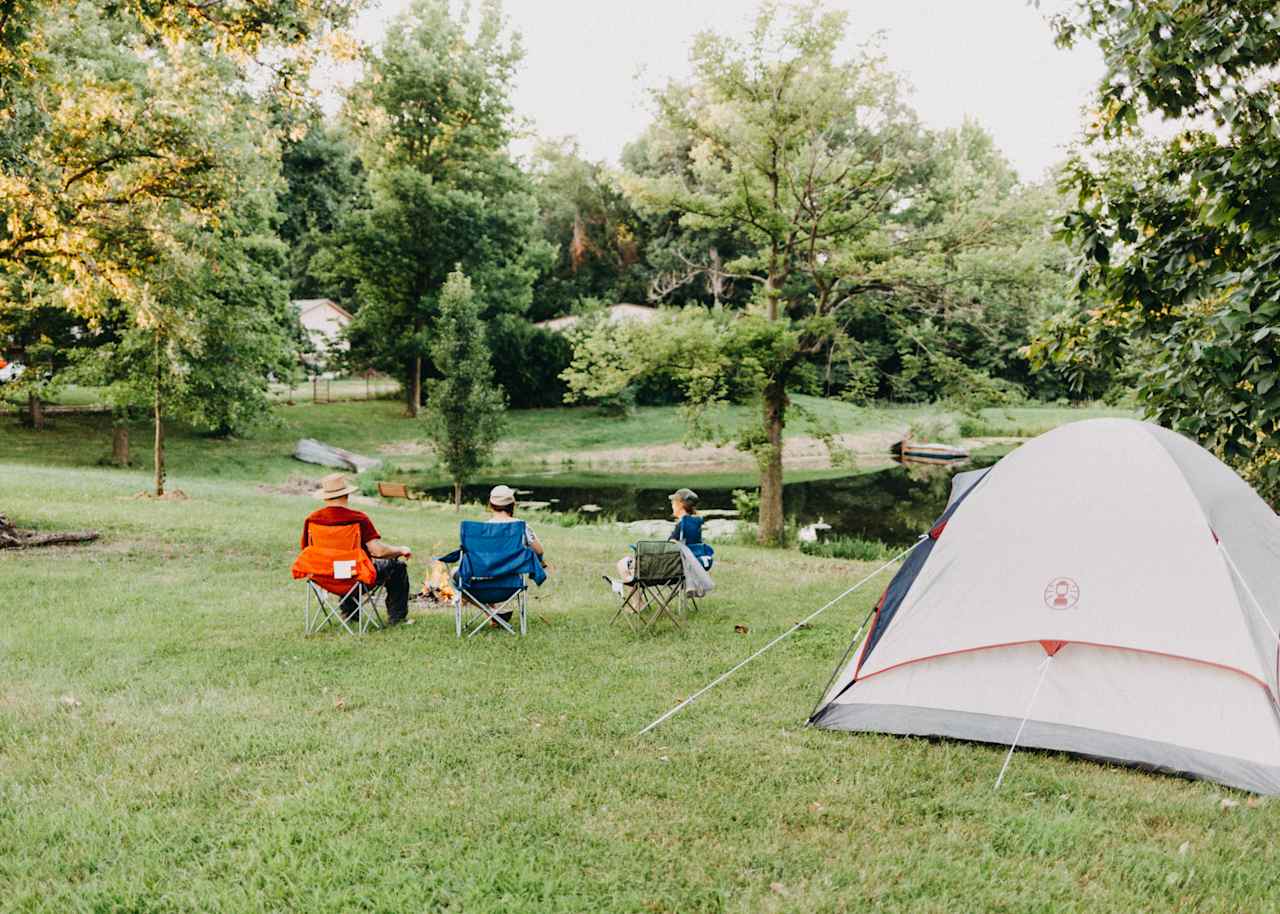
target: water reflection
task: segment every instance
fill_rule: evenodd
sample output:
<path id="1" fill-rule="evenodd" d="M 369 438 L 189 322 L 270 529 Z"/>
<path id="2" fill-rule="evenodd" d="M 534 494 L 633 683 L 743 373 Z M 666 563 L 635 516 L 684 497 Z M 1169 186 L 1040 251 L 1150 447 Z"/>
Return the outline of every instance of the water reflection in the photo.
<path id="1" fill-rule="evenodd" d="M 785 484 L 784 509 L 788 517 L 803 525 L 823 519 L 832 526 L 832 535 L 873 538 L 891 545 L 908 545 L 931 526 L 945 506 L 954 472 L 991 464 L 989 460 L 959 466 L 901 465 L 879 471 Z M 464 498 L 469 501 L 484 501 L 491 486 L 501 480 L 523 491 L 522 500 L 548 502 L 553 510 L 576 511 L 586 504 L 600 506 L 602 513 L 623 521 L 661 518 L 667 515 L 670 488 L 631 477 L 622 481 L 604 474 L 588 477 L 580 474 L 570 477 L 545 476 L 486 480 L 464 487 Z M 745 482 L 738 485 L 697 485 L 700 510 L 733 510 L 733 489 L 748 487 Z M 434 498 L 451 498 L 451 487 L 428 487 Z"/>

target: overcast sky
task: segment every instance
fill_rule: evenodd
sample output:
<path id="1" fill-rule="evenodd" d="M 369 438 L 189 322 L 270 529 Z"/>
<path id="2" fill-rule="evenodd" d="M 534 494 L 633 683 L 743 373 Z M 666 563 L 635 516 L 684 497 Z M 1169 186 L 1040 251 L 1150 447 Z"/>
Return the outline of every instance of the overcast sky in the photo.
<path id="1" fill-rule="evenodd" d="M 1055 48 L 1044 10 L 1057 8 L 1062 0 L 1044 0 L 1039 11 L 1024 0 L 829 0 L 829 6 L 849 11 L 851 42 L 860 42 L 881 30 L 889 63 L 914 86 L 913 105 L 929 126 L 957 126 L 968 114 L 987 128 L 1024 179 L 1040 179 L 1078 133 L 1082 109 L 1101 73 L 1100 55 L 1092 46 L 1067 52 Z M 505 7 L 513 27 L 523 35 L 525 55 L 514 98 L 515 109 L 541 136 L 577 136 L 586 157 L 615 163 L 623 146 L 640 133 L 651 117 L 644 89 L 687 74 L 690 37 L 704 28 L 739 34 L 749 25 L 757 0 L 507 0 Z M 377 44 L 390 18 L 408 6 L 409 0 L 373 0 L 377 4 L 362 15 L 355 32 L 365 43 Z M 329 71 L 321 81 L 340 86 L 351 74 Z M 331 92 L 326 107 L 335 107 Z"/>

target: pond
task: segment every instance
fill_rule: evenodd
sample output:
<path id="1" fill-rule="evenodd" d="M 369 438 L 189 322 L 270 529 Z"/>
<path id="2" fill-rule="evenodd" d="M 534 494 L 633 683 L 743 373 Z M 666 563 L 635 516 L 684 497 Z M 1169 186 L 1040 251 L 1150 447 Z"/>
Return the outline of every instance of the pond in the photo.
<path id="1" fill-rule="evenodd" d="M 784 485 L 784 511 L 801 526 L 822 520 L 831 525 L 831 535 L 861 537 L 896 546 L 907 546 L 930 527 L 946 506 L 952 474 L 959 470 L 991 465 L 993 458 L 958 466 L 897 465 L 881 470 L 846 474 L 810 473 Z M 750 475 L 718 474 L 678 478 L 670 475 L 616 475 L 600 473 L 564 473 L 487 479 L 464 487 L 464 500 L 483 503 L 491 486 L 501 481 L 518 489 L 522 501 L 548 502 L 551 510 L 578 511 L 585 505 L 599 506 L 601 514 L 623 522 L 667 517 L 667 496 L 683 484 L 699 492 L 699 511 L 733 511 L 733 489 L 755 489 L 757 480 Z M 435 498 L 450 499 L 453 491 L 447 486 L 429 486 L 426 490 Z"/>

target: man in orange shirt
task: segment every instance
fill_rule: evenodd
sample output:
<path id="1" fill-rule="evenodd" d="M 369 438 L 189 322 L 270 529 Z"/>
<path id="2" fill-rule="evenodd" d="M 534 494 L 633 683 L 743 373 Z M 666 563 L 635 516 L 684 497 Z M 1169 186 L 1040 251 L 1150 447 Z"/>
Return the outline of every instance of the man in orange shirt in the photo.
<path id="1" fill-rule="evenodd" d="M 384 543 L 368 515 L 348 507 L 348 497 L 359 490 L 349 484 L 341 473 L 325 476 L 315 496 L 324 500 L 326 506 L 311 513 L 304 521 L 301 540 L 303 549 L 307 547 L 309 526 L 313 524 L 324 526 L 359 525 L 362 547 L 373 561 L 377 574 L 377 585 L 386 587 L 386 604 L 389 625 L 394 626 L 406 622 L 407 618 L 410 583 L 406 564 L 397 560 L 401 557 L 408 558 L 412 555 L 411 548 Z M 345 618 L 356 610 L 353 600 L 344 600 L 340 607 Z"/>

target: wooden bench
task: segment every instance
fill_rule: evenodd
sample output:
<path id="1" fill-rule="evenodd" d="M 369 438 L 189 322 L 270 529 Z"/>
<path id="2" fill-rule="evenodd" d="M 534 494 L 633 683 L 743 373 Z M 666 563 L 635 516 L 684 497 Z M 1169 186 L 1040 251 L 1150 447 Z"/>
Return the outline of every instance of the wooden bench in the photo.
<path id="1" fill-rule="evenodd" d="M 395 499 L 400 498 L 414 500 L 417 496 L 408 489 L 406 485 L 400 483 L 380 482 L 377 483 L 378 494 L 382 497 Z"/>

